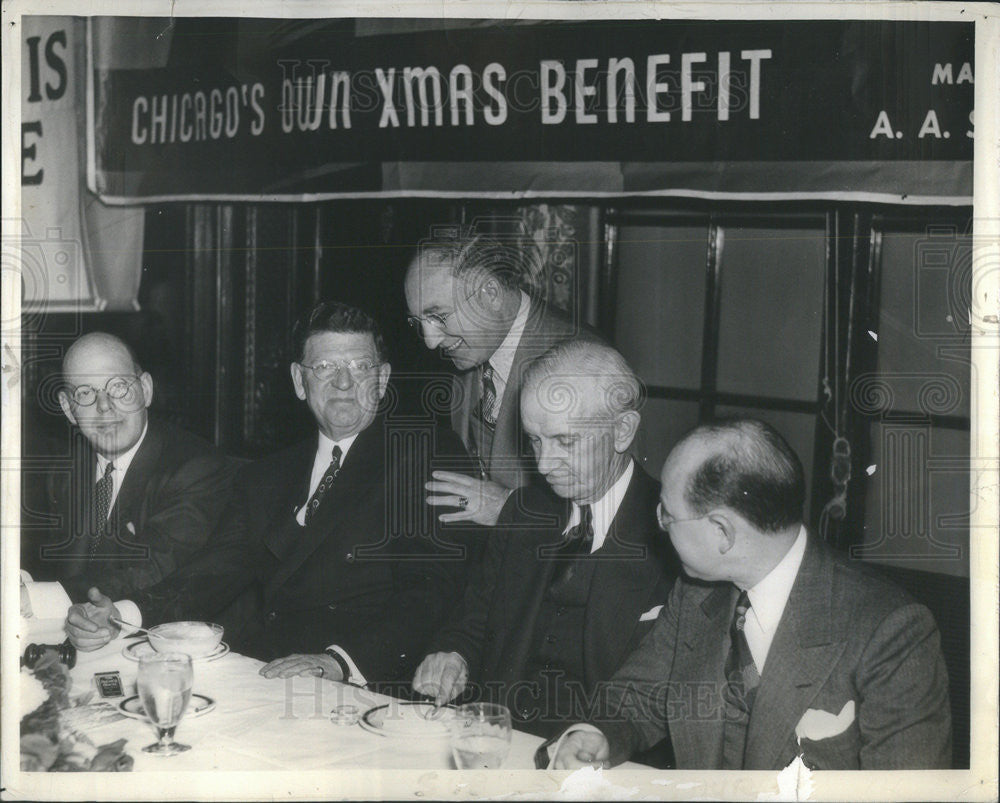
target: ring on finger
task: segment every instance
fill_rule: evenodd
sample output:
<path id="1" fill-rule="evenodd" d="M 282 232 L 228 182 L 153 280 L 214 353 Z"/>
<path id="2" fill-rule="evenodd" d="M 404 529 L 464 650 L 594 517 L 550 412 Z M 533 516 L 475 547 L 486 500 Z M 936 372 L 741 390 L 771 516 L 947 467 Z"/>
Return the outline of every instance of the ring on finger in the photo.
<path id="1" fill-rule="evenodd" d="M 461 509 L 465 510 L 467 508 L 469 501 L 468 497 L 463 496 L 459 496 L 458 499 L 457 506 Z"/>

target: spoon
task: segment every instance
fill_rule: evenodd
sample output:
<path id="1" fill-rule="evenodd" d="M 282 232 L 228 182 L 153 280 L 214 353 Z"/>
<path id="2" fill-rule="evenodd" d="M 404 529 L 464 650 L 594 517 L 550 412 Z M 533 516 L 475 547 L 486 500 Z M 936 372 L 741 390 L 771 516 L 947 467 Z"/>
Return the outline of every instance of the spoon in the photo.
<path id="1" fill-rule="evenodd" d="M 118 626 L 128 628 L 134 631 L 129 635 L 143 634 L 149 636 L 149 630 L 133 624 L 124 621 L 113 615 L 109 615 L 109 620 L 115 624 L 120 625 Z"/>

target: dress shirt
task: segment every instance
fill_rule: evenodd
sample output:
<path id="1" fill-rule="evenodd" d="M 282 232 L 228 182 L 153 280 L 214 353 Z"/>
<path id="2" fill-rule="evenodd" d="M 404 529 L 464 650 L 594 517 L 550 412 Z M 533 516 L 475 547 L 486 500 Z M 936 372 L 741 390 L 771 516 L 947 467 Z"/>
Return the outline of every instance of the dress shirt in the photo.
<path id="1" fill-rule="evenodd" d="M 601 547 L 606 539 L 607 533 L 627 490 L 634 472 L 634 465 L 631 459 L 622 474 L 603 496 L 591 505 L 592 521 L 594 536 L 590 552 L 594 553 Z M 571 514 L 563 535 L 579 523 L 581 519 L 580 506 L 573 501 Z"/>
<path id="2" fill-rule="evenodd" d="M 496 392 L 496 405 L 499 410 L 510 374 L 517 349 L 529 316 L 530 308 L 530 297 L 521 290 L 521 302 L 517 313 L 505 338 L 488 361 L 494 370 L 493 381 Z"/>
<path id="3" fill-rule="evenodd" d="M 807 539 L 806 528 L 802 526 L 794 543 L 779 563 L 767 575 L 748 591 L 751 606 L 745 619 L 744 632 L 758 672 L 762 674 L 768 653 L 797 575 L 805 550 Z"/>
<path id="4" fill-rule="evenodd" d="M 340 446 L 341 452 L 340 465 L 343 466 L 350 448 L 357 437 L 358 433 L 337 441 L 332 441 L 324 433 L 318 432 L 318 446 L 313 465 L 308 493 L 296 513 L 296 520 L 300 526 L 304 526 L 307 507 L 308 502 L 325 475 L 331 463 L 334 446 Z"/>
<path id="5" fill-rule="evenodd" d="M 112 494 L 108 509 L 108 516 L 114 507 L 118 495 L 129 467 L 146 436 L 148 428 L 148 419 L 139 438 L 131 448 L 122 454 L 109 460 L 109 459 L 97 452 L 97 467 L 95 476 L 97 480 L 103 478 L 108 463 L 114 463 L 114 468 L 111 475 L 112 479 Z"/>

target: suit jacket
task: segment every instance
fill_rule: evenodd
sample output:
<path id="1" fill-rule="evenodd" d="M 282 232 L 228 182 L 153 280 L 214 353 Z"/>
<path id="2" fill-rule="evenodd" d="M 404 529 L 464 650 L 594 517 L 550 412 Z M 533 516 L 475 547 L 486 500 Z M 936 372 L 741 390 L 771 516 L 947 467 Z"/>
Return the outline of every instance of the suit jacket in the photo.
<path id="1" fill-rule="evenodd" d="M 480 454 L 475 442 L 470 437 L 470 426 L 478 424 L 474 414 L 479 404 L 481 395 L 481 371 L 476 367 L 454 377 L 451 414 L 452 429 L 458 434 L 469 453 L 478 456 L 489 478 L 512 489 L 527 484 L 533 474 L 537 476 L 531 450 L 524 441 L 520 419 L 519 396 L 524 372 L 531 361 L 555 345 L 578 335 L 597 338 L 590 330 L 574 324 L 569 318 L 537 301 L 532 301 L 528 318 L 518 345 L 500 404 L 491 449 L 485 454 Z"/>
<path id="2" fill-rule="evenodd" d="M 848 563 L 811 536 L 767 658 L 749 720 L 744 769 L 780 770 L 802 752 L 807 765 L 820 769 L 927 769 L 950 766 L 951 725 L 947 675 L 939 645 L 939 634 L 930 612 L 892 584 L 863 567 Z M 617 764 L 635 750 L 662 736 L 668 726 L 679 768 L 721 768 L 724 708 L 721 698 L 729 628 L 737 594 L 732 584 L 700 584 L 684 579 L 678 582 L 652 632 L 626 661 L 609 686 L 607 716 L 636 701 L 654 715 L 600 723 L 612 747 L 612 761 Z M 853 700 L 853 721 L 845 713 L 840 731 L 825 738 L 810 729 L 798 745 L 795 729 L 808 710 L 840 715 Z"/>
<path id="3" fill-rule="evenodd" d="M 41 508 L 57 522 L 53 532 L 40 539 L 25 535 L 37 555 L 35 580 L 60 580 L 73 601 L 84 601 L 88 587 L 94 585 L 113 598 L 126 597 L 165 578 L 192 557 L 206 543 L 227 502 L 236 466 L 208 443 L 176 426 L 150 417 L 144 440 L 133 458 L 108 517 L 106 529 L 91 555 L 92 535 L 98 528 L 94 508 L 96 453 L 82 435 L 75 439 L 70 470 L 49 469 L 45 477 Z"/>
<path id="4" fill-rule="evenodd" d="M 226 640 L 235 650 L 267 661 L 293 653 L 319 653 L 333 643 L 346 650 L 370 682 L 392 680 L 410 673 L 428 638 L 463 591 L 467 550 L 461 538 L 441 528 L 422 488 L 432 468 L 428 455 L 455 458 L 462 448 L 450 430 L 415 431 L 410 426 L 394 429 L 380 416 L 354 441 L 333 484 L 307 526 L 299 526 L 294 515 L 307 498 L 316 445 L 315 437 L 246 467 L 237 482 L 232 503 L 211 543 L 180 579 L 148 590 L 138 601 L 145 620 L 197 619 L 218 621 L 226 627 Z"/>
<path id="5" fill-rule="evenodd" d="M 539 556 L 540 547 L 560 544 L 566 521 L 566 510 L 544 516 L 544 503 L 534 489 L 520 489 L 507 501 L 496 533 L 490 537 L 482 563 L 480 580 L 469 583 L 460 616 L 435 636 L 430 651 L 456 651 L 464 657 L 469 666 L 471 684 L 499 682 L 500 689 L 508 689 L 526 678 L 537 620 L 552 573 L 563 562 Z M 596 561 L 580 639 L 583 649 L 583 680 L 586 693 L 611 676 L 620 663 L 652 626 L 654 619 L 640 621 L 641 615 L 664 603 L 680 568 L 677 557 L 665 536 L 658 530 L 655 513 L 660 486 L 636 465 L 629 486 L 609 529 L 605 543 L 590 559 Z"/>

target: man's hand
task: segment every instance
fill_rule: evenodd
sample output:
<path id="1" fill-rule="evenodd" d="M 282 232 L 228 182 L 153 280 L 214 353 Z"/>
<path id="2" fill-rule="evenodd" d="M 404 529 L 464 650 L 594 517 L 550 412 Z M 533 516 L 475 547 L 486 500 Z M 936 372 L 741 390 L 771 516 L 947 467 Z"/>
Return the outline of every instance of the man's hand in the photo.
<path id="1" fill-rule="evenodd" d="M 65 630 L 72 644 L 80 651 L 93 651 L 107 644 L 120 632 L 120 628 L 109 620 L 110 615 L 120 619 L 120 614 L 111 599 L 101 593 L 97 587 L 91 587 L 88 592 L 88 603 L 74 604 L 69 608 L 65 625 Z"/>
<path id="2" fill-rule="evenodd" d="M 425 489 L 435 495 L 429 495 L 426 500 L 429 505 L 459 507 L 460 511 L 438 515 L 441 522 L 470 521 L 486 526 L 494 526 L 497 522 L 501 510 L 512 490 L 498 483 L 488 480 L 483 480 L 457 473 L 444 471 L 434 471 L 432 475 L 434 479 L 425 484 Z"/>
<path id="3" fill-rule="evenodd" d="M 434 697 L 436 705 L 440 706 L 459 696 L 464 691 L 468 676 L 468 667 L 464 658 L 456 652 L 438 652 L 425 657 L 416 671 L 412 684 L 414 691 Z"/>
<path id="4" fill-rule="evenodd" d="M 603 734 L 590 731 L 573 731 L 563 740 L 553 762 L 553 769 L 576 769 L 586 766 L 605 767 L 609 766 L 610 750 L 608 740 Z"/>
<path id="5" fill-rule="evenodd" d="M 286 678 L 296 676 L 314 676 L 336 681 L 344 680 L 340 667 L 335 660 L 328 655 L 324 654 L 294 654 L 272 661 L 261 668 L 258 673 L 267 678 Z"/>

